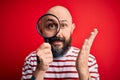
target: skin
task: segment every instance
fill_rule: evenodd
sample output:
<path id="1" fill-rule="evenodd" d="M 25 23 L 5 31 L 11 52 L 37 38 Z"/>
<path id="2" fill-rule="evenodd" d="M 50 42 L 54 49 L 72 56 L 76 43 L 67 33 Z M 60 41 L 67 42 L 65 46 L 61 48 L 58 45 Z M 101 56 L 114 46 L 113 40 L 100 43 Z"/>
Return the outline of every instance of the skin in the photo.
<path id="1" fill-rule="evenodd" d="M 78 55 L 76 62 L 76 68 L 78 72 L 79 78 L 79 79 L 83 80 L 91 80 L 90 74 L 88 68 L 88 61 L 90 50 L 91 47 L 96 36 L 98 32 L 97 29 L 94 29 L 90 34 L 88 38 L 84 40 L 82 47 Z M 90 79 L 88 79 L 88 78 L 89 78 Z"/>
<path id="2" fill-rule="evenodd" d="M 91 80 L 90 74 L 88 70 L 88 56 L 90 52 L 90 49 L 95 38 L 98 32 L 97 29 L 94 29 L 90 34 L 88 38 L 84 40 L 82 47 L 78 55 L 76 62 L 76 68 L 78 72 L 79 78 L 81 80 Z M 61 24 L 61 28 L 58 34 L 56 35 L 59 37 L 63 37 L 66 39 L 64 40 L 69 40 L 71 34 L 72 34 L 75 27 L 75 25 L 76 24 L 72 23 L 72 19 L 71 15 L 67 9 L 61 6 L 56 6 L 51 8 L 46 12 L 49 13 L 56 15 L 59 18 L 62 25 Z M 51 45 L 49 43 L 44 43 L 36 50 L 37 52 L 37 54 L 41 62 L 38 66 L 37 64 L 37 68 L 36 70 L 33 74 L 33 76 L 37 77 L 36 78 L 36 80 L 44 80 L 44 76 L 46 72 L 49 67 L 49 65 L 52 61 L 53 63 L 53 58 L 51 50 Z M 59 48 L 62 48 L 63 47 L 63 43 L 58 41 L 54 42 L 52 45 L 59 45 Z M 67 26 L 65 25 L 63 24 L 67 24 Z"/>

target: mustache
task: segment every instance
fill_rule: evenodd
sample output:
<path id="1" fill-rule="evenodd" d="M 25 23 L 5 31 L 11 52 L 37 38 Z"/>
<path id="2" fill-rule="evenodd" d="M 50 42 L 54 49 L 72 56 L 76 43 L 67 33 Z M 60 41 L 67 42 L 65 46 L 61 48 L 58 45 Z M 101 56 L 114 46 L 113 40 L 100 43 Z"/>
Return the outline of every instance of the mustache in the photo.
<path id="1" fill-rule="evenodd" d="M 65 42 L 65 38 L 58 37 L 54 37 L 52 38 L 51 38 L 50 42 L 58 41 Z"/>

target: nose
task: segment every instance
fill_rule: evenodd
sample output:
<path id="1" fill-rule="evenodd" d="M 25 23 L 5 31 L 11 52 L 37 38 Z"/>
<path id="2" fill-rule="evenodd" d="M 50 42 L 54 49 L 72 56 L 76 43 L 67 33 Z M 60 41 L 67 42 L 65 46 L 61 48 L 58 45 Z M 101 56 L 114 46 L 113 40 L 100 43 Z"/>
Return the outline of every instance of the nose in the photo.
<path id="1" fill-rule="evenodd" d="M 62 37 L 62 30 L 60 29 L 56 36 L 58 37 Z"/>

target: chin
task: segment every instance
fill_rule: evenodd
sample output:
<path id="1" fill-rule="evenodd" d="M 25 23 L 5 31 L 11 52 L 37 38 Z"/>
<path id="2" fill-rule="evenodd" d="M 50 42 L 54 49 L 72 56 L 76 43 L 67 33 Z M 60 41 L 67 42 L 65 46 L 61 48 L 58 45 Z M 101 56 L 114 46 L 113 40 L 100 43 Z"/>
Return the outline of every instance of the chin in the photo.
<path id="1" fill-rule="evenodd" d="M 69 40 L 65 40 L 64 38 L 64 40 L 57 38 L 59 39 L 53 40 L 55 39 L 51 40 L 50 45 L 51 43 L 51 50 L 54 58 L 60 57 L 66 54 L 68 50 L 68 49 L 71 45 L 71 41 L 72 40 L 71 36 Z"/>
<path id="2" fill-rule="evenodd" d="M 52 53 L 54 58 L 62 57 L 65 53 L 66 55 L 67 49 L 68 51 L 68 46 L 64 46 L 60 45 L 61 46 L 56 45 L 58 46 L 52 46 Z"/>

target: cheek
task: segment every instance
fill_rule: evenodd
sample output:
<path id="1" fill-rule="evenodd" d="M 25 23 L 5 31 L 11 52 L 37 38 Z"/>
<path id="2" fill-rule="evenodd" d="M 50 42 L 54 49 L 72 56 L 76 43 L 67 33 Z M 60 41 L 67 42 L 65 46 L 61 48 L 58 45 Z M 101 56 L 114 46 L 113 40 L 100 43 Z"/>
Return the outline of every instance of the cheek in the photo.
<path id="1" fill-rule="evenodd" d="M 71 33 L 69 29 L 65 29 L 63 32 L 63 34 L 66 40 L 69 40 Z"/>

